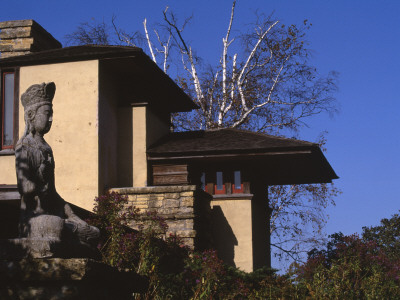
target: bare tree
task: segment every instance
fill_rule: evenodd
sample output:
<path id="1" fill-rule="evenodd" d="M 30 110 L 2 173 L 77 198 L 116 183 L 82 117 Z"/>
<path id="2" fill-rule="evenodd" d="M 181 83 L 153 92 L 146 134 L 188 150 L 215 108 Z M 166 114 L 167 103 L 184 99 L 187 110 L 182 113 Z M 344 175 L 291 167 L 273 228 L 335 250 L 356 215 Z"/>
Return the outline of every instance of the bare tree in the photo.
<path id="1" fill-rule="evenodd" d="M 257 21 L 249 32 L 243 33 L 236 37 L 231 37 L 235 13 L 236 0 L 232 7 L 226 34 L 222 39 L 222 52 L 219 63 L 215 66 L 204 68 L 201 64 L 192 47 L 184 38 L 183 33 L 187 20 L 180 27 L 175 14 L 164 10 L 164 19 L 167 28 L 181 56 L 182 66 L 186 73 L 179 76 L 178 80 L 182 86 L 193 98 L 200 108 L 197 112 L 192 113 L 190 119 L 184 114 L 176 118 L 176 126 L 180 129 L 209 129 L 213 128 L 240 127 L 258 131 L 278 132 L 284 129 L 296 130 L 302 125 L 306 118 L 324 111 L 331 113 L 335 112 L 333 93 L 336 89 L 336 77 L 334 72 L 325 77 L 319 76 L 315 68 L 308 64 L 309 52 L 305 47 L 304 32 L 309 27 L 306 20 L 301 28 L 294 25 L 286 26 L 270 17 L 258 16 Z M 239 43 L 240 52 L 229 53 L 234 42 Z M 194 126 L 193 120 L 197 121 Z"/>
<path id="2" fill-rule="evenodd" d="M 105 23 L 98 23 L 99 28 L 85 24 L 80 26 L 74 35 L 76 45 L 92 41 L 85 36 L 93 36 L 95 41 L 110 41 L 110 36 L 114 35 L 117 43 L 133 46 L 140 45 L 146 47 L 150 56 L 166 73 L 170 73 L 169 66 L 173 63 L 179 66 L 177 71 L 172 75 L 183 89 L 199 105 L 200 109 L 189 113 L 180 113 L 173 116 L 175 130 L 187 130 L 225 128 L 241 128 L 255 131 L 279 134 L 297 131 L 312 116 L 323 112 L 332 113 L 336 112 L 335 99 L 333 95 L 336 90 L 336 73 L 332 72 L 326 76 L 320 76 L 315 68 L 309 64 L 310 52 L 306 47 L 305 32 L 311 27 L 306 20 L 301 26 L 292 25 L 287 26 L 269 16 L 256 15 L 256 22 L 250 25 L 248 31 L 233 36 L 235 16 L 236 0 L 232 5 L 226 33 L 220 43 L 221 55 L 219 61 L 213 65 L 205 65 L 185 36 L 185 27 L 191 20 L 191 16 L 180 23 L 176 15 L 167 8 L 163 11 L 163 23 L 152 30 L 148 30 L 147 19 L 143 21 L 144 36 L 137 32 L 128 34 L 117 26 L 113 17 L 112 24 L 113 33 L 102 29 Z M 301 253 L 313 247 L 320 242 L 323 236 L 322 229 L 326 220 L 325 209 L 329 204 L 334 204 L 333 199 L 339 192 L 332 184 L 315 185 L 269 186 L 272 244 L 277 250 L 276 254 L 297 260 L 301 257 Z M 96 38 L 100 32 L 104 32 L 104 39 Z"/>
<path id="3" fill-rule="evenodd" d="M 112 44 L 112 40 L 110 38 L 110 30 L 108 25 L 103 21 L 99 22 L 92 18 L 90 22 L 84 22 L 80 24 L 74 32 L 65 36 L 67 46 L 68 45 L 77 45 L 75 44 L 82 45 L 88 44 L 99 45 L 103 45 Z"/>
<path id="4" fill-rule="evenodd" d="M 336 73 L 332 72 L 326 76 L 320 76 L 315 68 L 309 64 L 309 52 L 306 47 L 305 32 L 309 27 L 307 21 L 300 27 L 294 25 L 286 26 L 271 17 L 259 16 L 248 32 L 232 37 L 232 29 L 234 21 L 236 0 L 232 6 L 226 34 L 222 39 L 222 43 L 220 61 L 215 65 L 204 65 L 188 41 L 184 38 L 184 30 L 191 18 L 186 19 L 180 26 L 176 16 L 166 8 L 163 14 L 165 22 L 149 32 L 146 18 L 143 23 L 144 35 L 139 32 L 128 33 L 117 26 L 113 16 L 110 27 L 103 22 L 92 21 L 80 24 L 76 31 L 66 37 L 69 44 L 117 44 L 146 47 L 152 59 L 167 73 L 172 59 L 177 63 L 177 54 L 181 63 L 181 71 L 176 76 L 177 81 L 199 106 L 200 110 L 175 116 L 175 129 L 184 130 L 236 127 L 265 132 L 280 133 L 283 129 L 298 130 L 309 117 L 323 112 L 334 113 L 336 109 L 333 94 L 336 90 Z M 229 53 L 234 43 L 236 52 Z"/>
<path id="5" fill-rule="evenodd" d="M 340 193 L 338 189 L 329 184 L 302 184 L 304 185 L 276 186 L 269 186 L 269 203 L 271 211 L 270 225 L 272 241 L 271 246 L 275 248 L 274 254 L 280 259 L 284 258 L 298 261 L 304 258 L 308 251 L 314 248 L 324 245 L 325 241 L 325 235 L 323 231 L 327 218 L 325 211 L 327 206 L 335 204 L 333 198 Z"/>

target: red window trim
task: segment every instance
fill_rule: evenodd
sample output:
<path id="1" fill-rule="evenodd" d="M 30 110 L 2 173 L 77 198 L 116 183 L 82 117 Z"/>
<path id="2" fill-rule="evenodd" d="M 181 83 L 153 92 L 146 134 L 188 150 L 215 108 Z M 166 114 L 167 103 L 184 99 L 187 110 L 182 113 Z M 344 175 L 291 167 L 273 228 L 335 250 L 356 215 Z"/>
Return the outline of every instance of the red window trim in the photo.
<path id="1" fill-rule="evenodd" d="M 216 177 L 210 177 L 214 179 L 212 183 L 211 182 L 207 183 L 207 180 L 206 180 L 208 172 L 204 172 L 205 174 L 204 187 L 204 191 L 210 194 L 219 195 L 225 194 L 229 195 L 230 194 L 243 194 L 245 191 L 245 183 L 241 182 L 240 187 L 241 188 L 236 188 L 234 183 L 231 183 L 229 180 L 222 184 L 222 189 L 218 190 L 217 188 L 218 186 L 215 181 Z M 228 188 L 229 194 L 227 194 L 227 187 L 228 185 Z M 214 171 L 209 172 L 214 174 Z M 227 171 L 222 171 L 223 173 Z M 211 184 L 210 186 L 208 185 Z"/>
<path id="2" fill-rule="evenodd" d="M 243 183 L 242 182 L 239 189 L 236 189 L 235 184 L 232 184 L 232 191 L 233 195 L 235 193 L 243 193 L 244 189 L 243 187 Z"/>
<path id="3" fill-rule="evenodd" d="M 214 194 L 226 194 L 226 188 L 224 183 L 222 186 L 222 189 L 220 190 L 217 189 L 217 185 L 214 185 Z"/>

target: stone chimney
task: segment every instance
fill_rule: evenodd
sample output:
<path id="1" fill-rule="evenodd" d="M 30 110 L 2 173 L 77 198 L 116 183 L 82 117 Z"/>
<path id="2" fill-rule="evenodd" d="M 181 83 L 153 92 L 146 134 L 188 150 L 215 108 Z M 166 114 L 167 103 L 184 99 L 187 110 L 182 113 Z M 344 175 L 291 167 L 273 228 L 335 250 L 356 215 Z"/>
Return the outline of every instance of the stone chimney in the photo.
<path id="1" fill-rule="evenodd" d="M 0 22 L 0 58 L 4 58 L 12 56 L 20 55 L 47 50 L 54 49 L 62 47 L 61 43 L 57 40 L 34 20 L 18 20 L 16 21 L 8 21 Z"/>

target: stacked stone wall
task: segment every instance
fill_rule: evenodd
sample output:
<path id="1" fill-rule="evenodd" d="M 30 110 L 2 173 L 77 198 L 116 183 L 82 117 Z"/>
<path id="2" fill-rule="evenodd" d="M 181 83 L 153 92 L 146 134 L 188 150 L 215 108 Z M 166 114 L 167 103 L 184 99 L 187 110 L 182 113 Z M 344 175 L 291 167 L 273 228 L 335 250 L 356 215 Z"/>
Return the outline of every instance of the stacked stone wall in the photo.
<path id="1" fill-rule="evenodd" d="M 19 20 L 17 21 L 6 21 L 0 22 L 0 48 L 1 58 L 5 58 L 7 57 L 27 54 L 40 51 L 54 49 L 63 47 L 60 42 L 59 42 L 37 23 L 33 20 Z"/>
<path id="2" fill-rule="evenodd" d="M 145 213 L 151 211 L 156 211 L 159 216 L 165 219 L 169 228 L 167 234 L 174 233 L 181 237 L 186 245 L 192 248 L 195 246 L 195 240 L 197 235 L 195 222 L 198 217 L 195 213 L 195 208 L 196 186 L 192 185 L 186 186 L 159 186 L 143 187 L 121 188 L 116 188 L 110 189 L 110 192 L 116 192 L 122 194 L 127 195 L 132 204 L 141 210 L 141 213 Z"/>

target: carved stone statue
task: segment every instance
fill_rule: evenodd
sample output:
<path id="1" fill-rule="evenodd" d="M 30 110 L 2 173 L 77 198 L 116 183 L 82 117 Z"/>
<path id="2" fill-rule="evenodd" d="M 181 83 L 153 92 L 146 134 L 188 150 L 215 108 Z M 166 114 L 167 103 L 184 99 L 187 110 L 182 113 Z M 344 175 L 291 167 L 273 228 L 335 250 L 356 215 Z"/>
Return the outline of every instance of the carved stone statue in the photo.
<path id="1" fill-rule="evenodd" d="M 15 151 L 18 188 L 21 195 L 21 210 L 19 226 L 21 245 L 28 248 L 30 255 L 36 257 L 93 257 L 97 255 L 96 245 L 100 234 L 97 228 L 89 225 L 75 214 L 68 203 L 58 194 L 55 187 L 54 172 L 55 164 L 52 150 L 43 137 L 51 129 L 53 114 L 52 103 L 56 88 L 54 82 L 31 85 L 21 97 L 21 101 L 24 108 L 24 112 L 26 127 L 23 137 L 18 141 Z"/>

